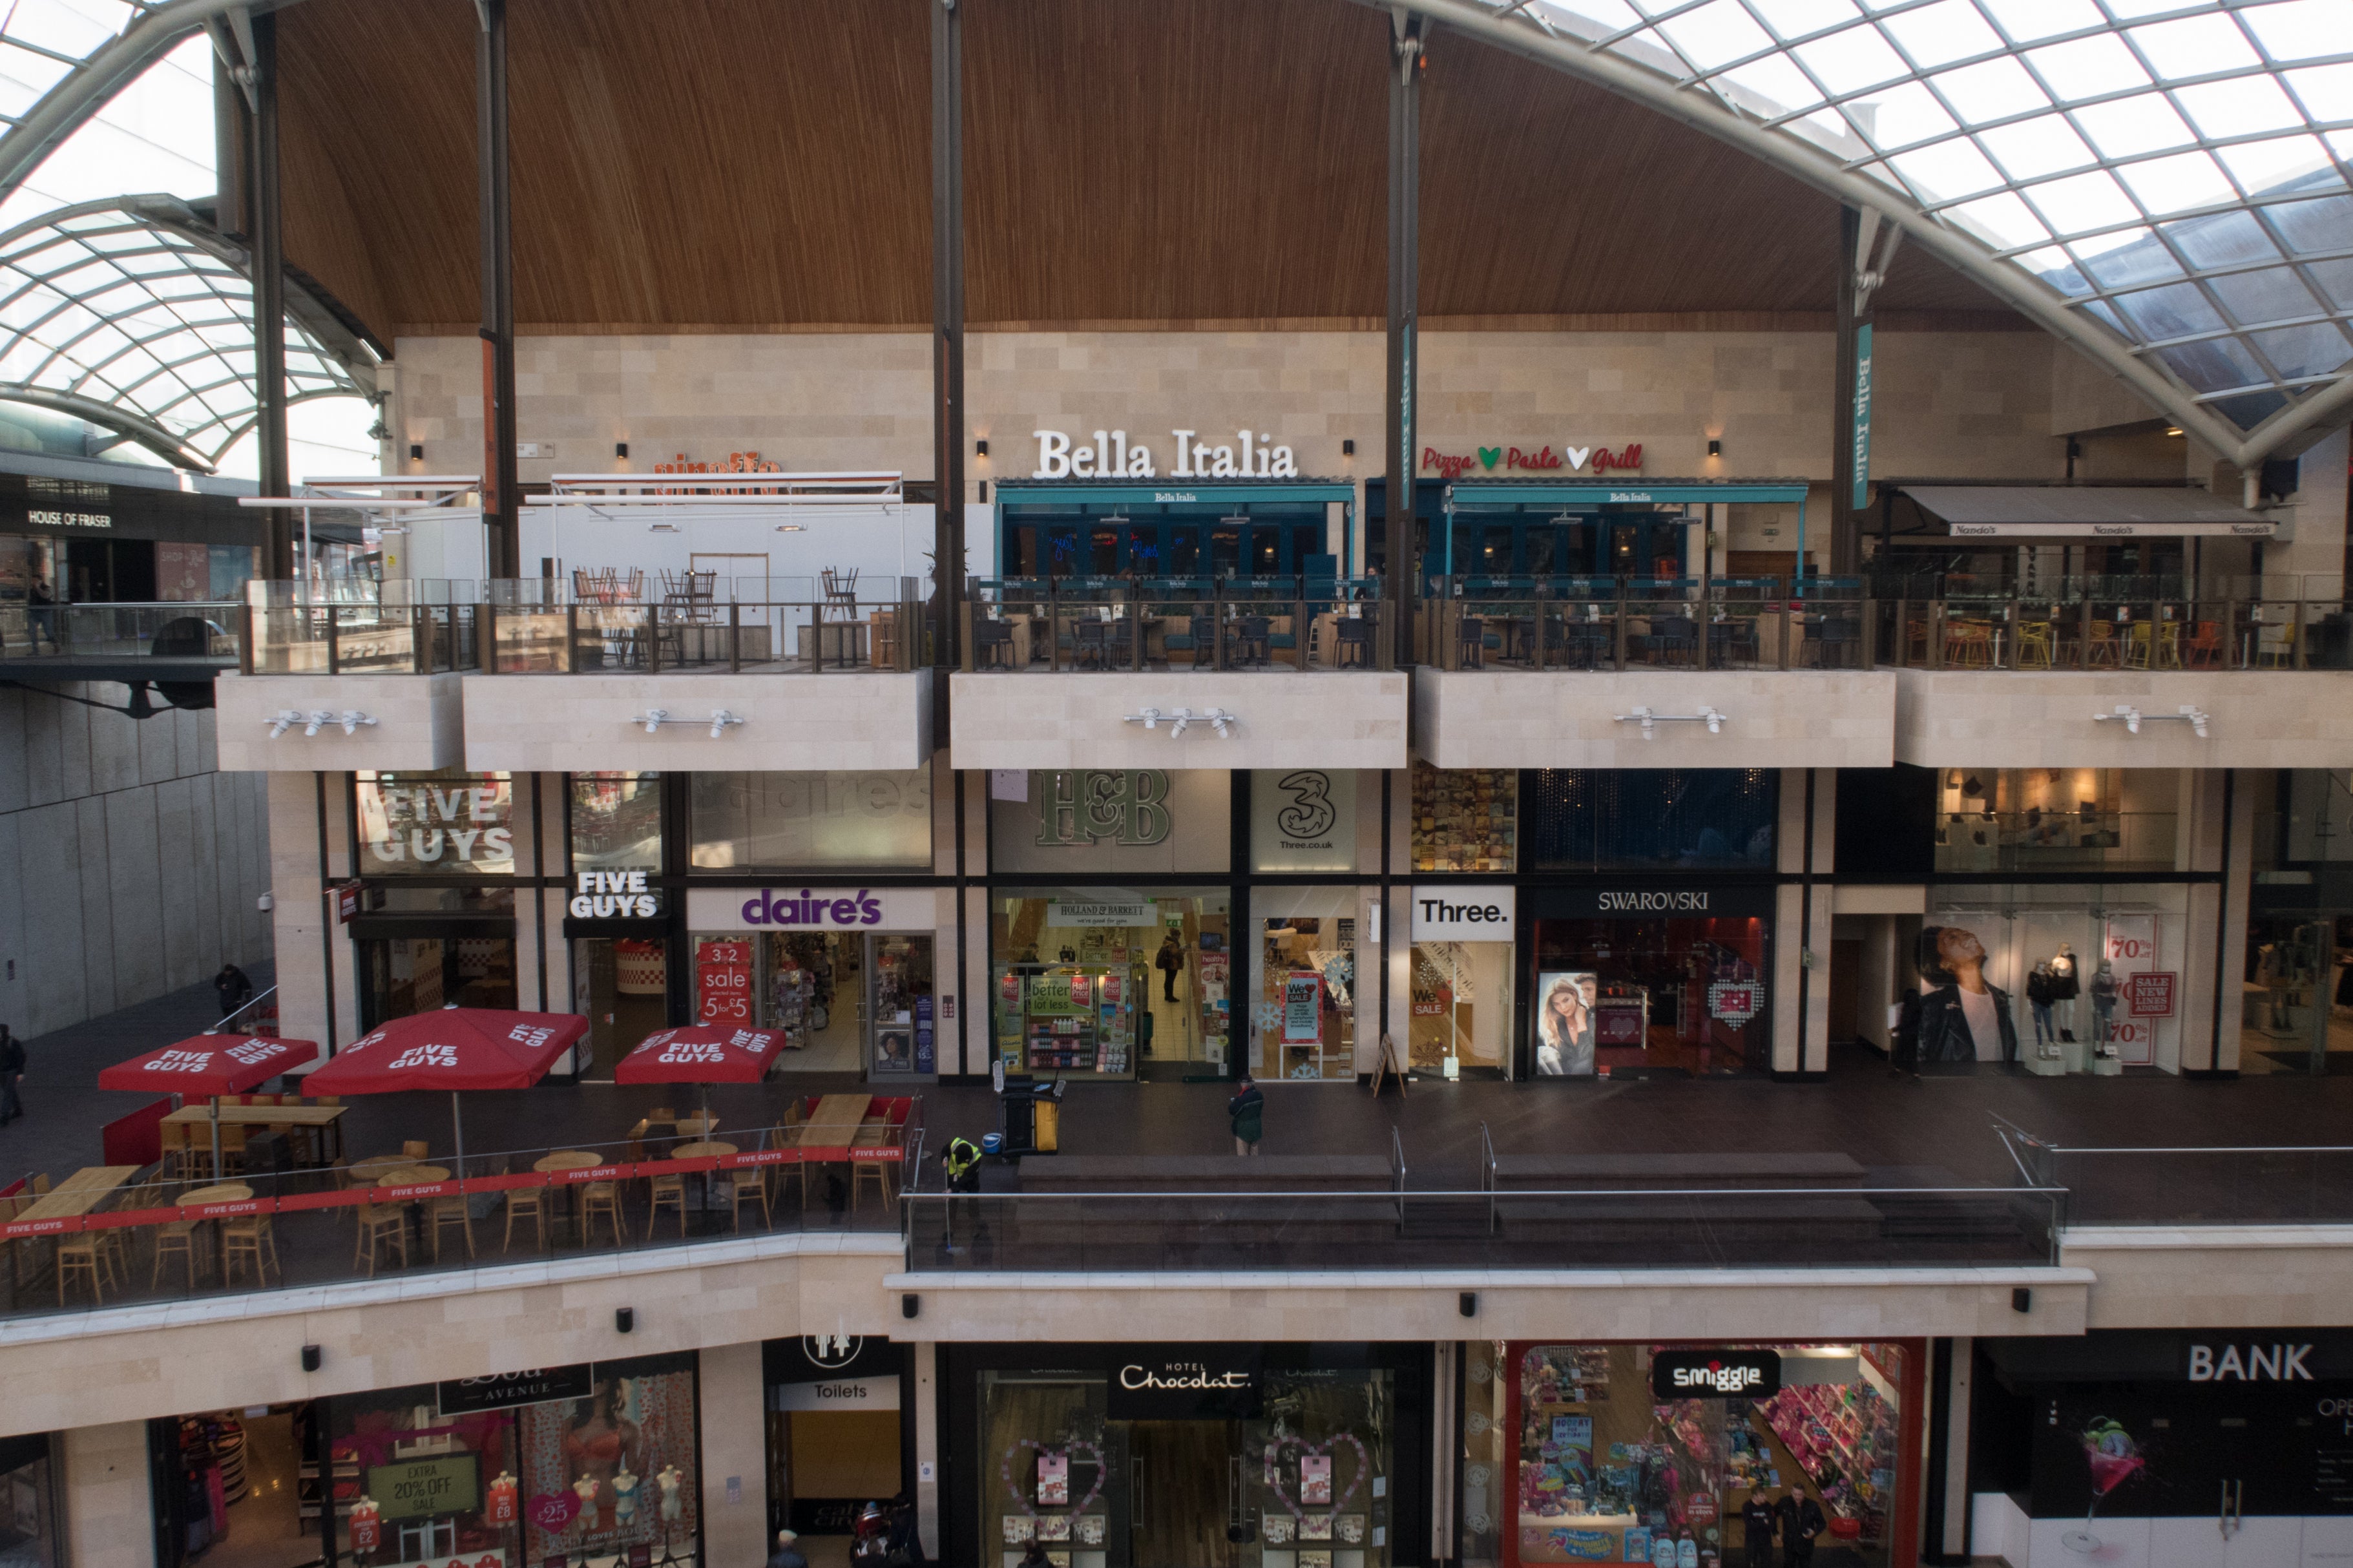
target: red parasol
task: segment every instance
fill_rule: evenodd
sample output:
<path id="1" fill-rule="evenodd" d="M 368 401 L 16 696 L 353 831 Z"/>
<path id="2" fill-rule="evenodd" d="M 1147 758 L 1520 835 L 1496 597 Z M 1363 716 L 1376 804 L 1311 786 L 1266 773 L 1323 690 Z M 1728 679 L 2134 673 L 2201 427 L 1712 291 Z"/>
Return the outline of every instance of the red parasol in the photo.
<path id="1" fill-rule="evenodd" d="M 788 1040 L 785 1031 L 738 1029 L 699 1026 L 665 1029 L 649 1036 L 616 1066 L 616 1083 L 694 1083 L 702 1086 L 701 1121 L 709 1129 L 708 1084 L 714 1082 L 760 1082 Z"/>
<path id="2" fill-rule="evenodd" d="M 305 1079 L 305 1089 L 317 1094 L 358 1094 L 422 1090 L 449 1090 L 459 1173 L 462 1177 L 462 1126 L 458 1121 L 458 1091 L 526 1088 L 538 1081 L 589 1028 L 588 1019 L 578 1015 L 451 1007 L 389 1021 L 340 1052 Z"/>
<path id="3" fill-rule="evenodd" d="M 207 1034 L 193 1037 L 102 1069 L 97 1081 L 101 1089 L 203 1096 L 211 1103 L 215 1176 L 217 1181 L 221 1167 L 216 1096 L 248 1092 L 264 1082 L 317 1057 L 319 1049 L 314 1042 L 245 1036 Z"/>

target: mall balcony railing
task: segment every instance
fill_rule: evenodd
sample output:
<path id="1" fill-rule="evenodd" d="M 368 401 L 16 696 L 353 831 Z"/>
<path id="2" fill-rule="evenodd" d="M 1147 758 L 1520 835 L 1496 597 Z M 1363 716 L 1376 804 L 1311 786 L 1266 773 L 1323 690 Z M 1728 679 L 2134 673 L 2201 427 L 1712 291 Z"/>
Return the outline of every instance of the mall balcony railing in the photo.
<path id="1" fill-rule="evenodd" d="M 964 670 L 1029 672 L 1209 669 L 1285 673 L 1394 669 L 1390 607 L 1380 602 L 1378 579 L 1281 575 L 1255 577 L 1087 578 L 972 578 L 959 610 Z"/>
<path id="2" fill-rule="evenodd" d="M 37 606 L 20 603 L 0 605 L 0 659 L 14 662 L 31 660 L 126 659 L 144 658 L 212 660 L 227 668 L 237 658 L 241 605 L 235 601 L 93 603 Z"/>
<path id="3" fill-rule="evenodd" d="M 2063 1184 L 2071 1194 L 2070 1223 L 2078 1226 L 2341 1225 L 2353 1222 L 2353 1145 L 2076 1146 L 2044 1138 L 1997 1115 L 1991 1121 L 2011 1158 L 2021 1191 Z"/>
<path id="4" fill-rule="evenodd" d="M 733 578 L 683 573 L 672 586 L 545 578 L 491 582 L 482 610 L 495 674 L 647 673 L 810 674 L 915 670 L 930 658 L 928 618 L 921 579 L 912 577 Z"/>
<path id="5" fill-rule="evenodd" d="M 1489 1269 L 2045 1266 L 2056 1261 L 2069 1196 L 2061 1187 L 1620 1188 L 1543 1191 L 1271 1192 L 957 1194 L 934 1187 L 902 1196 L 905 1267 L 911 1272 L 1366 1271 Z"/>
<path id="6" fill-rule="evenodd" d="M 1456 576 L 1434 578 L 1432 596 L 1419 605 L 1415 641 L 1419 662 L 1446 670 L 1773 669 L 1867 667 L 1876 661 L 1862 579 L 1810 576 L 1798 583 L 1779 577 L 1679 578 L 1567 576 L 1527 577 Z"/>
<path id="7" fill-rule="evenodd" d="M 0 1318 L 36 1317 L 117 1306 L 421 1276 L 480 1267 L 659 1250 L 776 1233 L 893 1235 L 902 1185 L 921 1180 L 925 1146 L 923 1099 L 876 1101 L 868 1124 L 839 1146 L 804 1146 L 809 1096 L 773 1125 L 698 1131 L 691 1116 L 680 1134 L 491 1152 L 397 1154 L 302 1168 L 299 1147 L 314 1134 L 301 1127 L 249 1138 L 243 1124 L 223 1124 L 225 1172 L 216 1178 L 208 1122 L 164 1122 L 164 1130 L 185 1140 L 121 1185 L 83 1189 L 78 1178 L 52 1191 L 46 1177 L 24 1177 L 0 1193 Z M 448 1124 L 440 1121 L 433 1142 L 446 1151 Z"/>
<path id="8" fill-rule="evenodd" d="M 2030 590 L 1954 576 L 1757 578 L 1437 578 L 1415 621 L 1415 654 L 1421 662 L 1446 670 L 1799 669 L 1889 667 L 1927 669 L 2044 671 L 2353 668 L 2353 616 L 2339 579 L 2105 577 L 2056 578 Z"/>
<path id="9" fill-rule="evenodd" d="M 479 668 L 477 584 L 470 581 L 393 580 L 379 584 L 341 580 L 326 584 L 281 581 L 250 583 L 236 626 L 238 668 L 246 675 L 417 675 L 473 670 Z"/>

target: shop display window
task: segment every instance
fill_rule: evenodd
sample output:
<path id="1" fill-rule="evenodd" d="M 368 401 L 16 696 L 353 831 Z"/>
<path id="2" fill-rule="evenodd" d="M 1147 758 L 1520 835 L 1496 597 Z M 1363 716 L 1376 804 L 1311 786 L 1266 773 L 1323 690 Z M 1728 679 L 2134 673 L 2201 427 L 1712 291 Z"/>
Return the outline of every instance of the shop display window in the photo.
<path id="1" fill-rule="evenodd" d="M 1358 889 L 1261 887 L 1252 892 L 1252 911 L 1260 926 L 1252 1005 L 1247 1023 L 1253 1044 L 1253 1071 L 1265 1078 L 1356 1081 L 1356 993 Z"/>
<path id="2" fill-rule="evenodd" d="M 1267 1371 L 1229 1393 L 1172 1399 L 1159 1390 L 1132 1391 L 1114 1374 L 1096 1371 L 981 1372 L 981 1562 L 994 1568 L 1019 1568 L 1034 1542 L 1052 1568 L 1149 1568 L 1170 1563 L 1226 1563 L 1236 1568 L 1386 1568 L 1392 1562 L 1394 1372 L 1354 1369 Z"/>
<path id="3" fill-rule="evenodd" d="M 1934 867 L 1940 872 L 2053 870 L 2096 866 L 2115 869 L 2170 869 L 2176 865 L 2178 809 L 2184 774 L 2180 771 L 2079 768 L 1993 769 L 1947 768 L 1937 773 Z"/>
<path id="4" fill-rule="evenodd" d="M 658 873 L 662 870 L 662 776 L 655 773 L 574 773 L 570 779 L 570 850 L 574 870 L 632 870 Z"/>
<path id="5" fill-rule="evenodd" d="M 1518 775 L 1514 771 L 1496 769 L 1439 769 L 1416 760 L 1411 771 L 1412 808 L 1411 847 L 1415 870 L 1424 872 L 1509 872 L 1516 868 L 1518 831 Z"/>
<path id="6" fill-rule="evenodd" d="M 930 934 L 891 934 L 858 931 L 804 931 L 696 934 L 692 938 L 695 1019 L 703 1025 L 782 1030 L 787 1038 L 779 1069 L 927 1075 L 936 1071 L 933 938 Z"/>
<path id="7" fill-rule="evenodd" d="M 331 1401 L 329 1455 L 334 1479 L 334 1543 L 345 1562 L 490 1561 L 502 1568 L 554 1562 L 627 1563 L 640 1551 L 649 1562 L 700 1563 L 698 1393 L 692 1355 L 676 1355 L 339 1396 Z M 540 1397 L 551 1385 L 562 1385 L 563 1397 Z"/>
<path id="8" fill-rule="evenodd" d="M 361 871 L 364 876 L 438 875 L 510 876 L 515 871 L 512 784 L 508 773 L 362 772 L 354 775 L 354 790 Z"/>
<path id="9" fill-rule="evenodd" d="M 1916 1456 L 1905 1451 L 1903 1415 L 1913 1344 L 1712 1347 L 1704 1351 L 1630 1344 L 1491 1344 L 1469 1346 L 1464 1424 L 1466 1561 L 1475 1542 L 1492 1542 L 1492 1561 L 1515 1568 L 1584 1563 L 1632 1563 L 1722 1568 L 1785 1560 L 1777 1541 L 1752 1555 L 1750 1503 L 1772 1510 L 1772 1527 L 1786 1539 L 1790 1520 L 1819 1525 L 1812 1559 L 1825 1568 L 1883 1568 L 1897 1560 L 1898 1498 L 1913 1484 Z"/>
<path id="10" fill-rule="evenodd" d="M 1513 943 L 1507 942 L 1480 942 L 1425 941 L 1411 944 L 1409 1068 L 1451 1078 L 1502 1076 L 1507 1070 L 1511 1039 Z"/>
<path id="11" fill-rule="evenodd" d="M 62 1561 L 59 1524 L 48 1435 L 34 1434 L 0 1439 L 0 1563 L 14 1568 L 56 1568 Z"/>
<path id="12" fill-rule="evenodd" d="M 1525 775 L 1522 802 L 1530 866 L 1539 870 L 1740 867 L 1772 868 L 1778 796 L 1778 769 L 1677 770 L 1537 770 Z"/>
<path id="13" fill-rule="evenodd" d="M 690 786 L 691 863 L 696 869 L 776 868 L 804 870 L 834 868 L 930 869 L 933 859 L 931 773 L 926 768 L 900 771 L 830 772 L 696 773 Z"/>
<path id="14" fill-rule="evenodd" d="M 997 1049 L 1010 1071 L 1134 1078 L 1154 1064 L 1225 1064 L 1233 1033 L 1233 961 L 1229 896 L 1225 890 L 1075 889 L 1034 889 L 994 899 L 991 910 L 992 1013 Z"/>
<path id="15" fill-rule="evenodd" d="M 1256 770 L 1251 776 L 1250 853 L 1254 869 L 1263 872 L 1354 871 L 1357 866 L 1357 776 L 1354 770 Z"/>
<path id="16" fill-rule="evenodd" d="M 2119 1075 L 2132 1068 L 2179 1071 L 2183 981 L 2189 962 L 2188 888 L 2177 883 L 1982 885 L 1936 889 L 1911 954 L 1917 995 L 1906 1000 L 1905 1017 L 1922 1073 L 1945 1074 L 2016 1068 L 2042 1075 Z"/>
<path id="17" fill-rule="evenodd" d="M 370 1029 L 391 1019 L 456 1006 L 512 1009 L 518 1006 L 513 940 L 511 936 L 426 937 L 369 939 L 358 943 L 363 978 L 363 1026 Z"/>
<path id="18" fill-rule="evenodd" d="M 1535 936 L 1528 1047 L 1534 1077 L 1577 1078 L 1621 1072 L 1699 1076 L 1770 1069 L 1769 921 L 1762 915 L 1735 915 L 1696 919 L 1538 919 Z"/>

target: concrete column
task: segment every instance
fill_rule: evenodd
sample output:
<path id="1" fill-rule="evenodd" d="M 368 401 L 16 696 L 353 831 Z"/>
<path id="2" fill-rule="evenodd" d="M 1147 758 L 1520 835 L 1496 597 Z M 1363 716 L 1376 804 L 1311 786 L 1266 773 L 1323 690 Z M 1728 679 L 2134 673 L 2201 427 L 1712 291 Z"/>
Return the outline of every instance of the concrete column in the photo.
<path id="1" fill-rule="evenodd" d="M 121 1568 L 155 1563 L 153 1510 L 151 1495 L 146 1423 L 132 1421 L 69 1429 L 62 1434 L 63 1471 L 60 1490 L 68 1562 L 74 1564 Z"/>
<path id="2" fill-rule="evenodd" d="M 940 1548 L 939 1510 L 940 1495 L 937 1384 L 938 1362 L 936 1343 L 925 1342 L 913 1345 L 913 1385 L 905 1394 L 914 1400 L 915 1460 L 915 1495 L 919 1532 L 926 1562 L 936 1561 Z"/>
<path id="3" fill-rule="evenodd" d="M 358 1036 L 357 978 L 353 944 L 325 897 L 329 882 L 342 879 L 350 863 L 347 805 L 348 774 L 325 775 L 325 878 L 322 876 L 321 778 L 311 773 L 273 773 L 267 775 L 270 885 L 280 1031 L 287 1037 L 317 1041 L 322 1047 L 348 1044 Z"/>
<path id="4" fill-rule="evenodd" d="M 767 1531 L 767 1464 L 762 1347 L 756 1342 L 701 1351 L 700 1384 L 703 1531 L 706 1561 L 716 1563 L 762 1563 L 774 1548 Z"/>
<path id="5" fill-rule="evenodd" d="M 2241 1059 L 2242 1009 L 2240 977 L 2244 962 L 2252 897 L 2253 837 L 2259 792 L 2253 786 L 2255 775 L 2241 772 L 2228 781 L 2224 856 L 2225 879 L 2218 891 L 2211 885 L 2192 888 L 2190 931 L 2211 931 L 2199 921 L 2201 906 L 2198 895 L 2204 894 L 2221 905 L 2221 933 L 2215 980 L 2221 1000 L 2219 1016 L 2211 1001 L 2207 1011 L 2215 1023 L 2211 1058 L 2201 1065 L 2186 1044 L 2183 1054 L 2186 1070 L 2206 1066 L 2216 1071 L 2237 1072 Z M 2211 904 L 2205 905 L 2211 921 Z"/>

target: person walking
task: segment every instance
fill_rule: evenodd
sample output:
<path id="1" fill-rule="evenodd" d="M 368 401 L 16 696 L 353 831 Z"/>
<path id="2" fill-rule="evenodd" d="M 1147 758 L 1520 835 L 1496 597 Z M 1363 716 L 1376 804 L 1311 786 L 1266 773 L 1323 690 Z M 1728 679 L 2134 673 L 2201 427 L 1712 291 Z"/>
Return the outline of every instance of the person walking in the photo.
<path id="1" fill-rule="evenodd" d="M 796 1549 L 797 1532 L 786 1528 L 779 1531 L 776 1537 L 777 1550 L 767 1561 L 766 1568 L 808 1568 L 807 1560 Z"/>
<path id="2" fill-rule="evenodd" d="M 1759 1491 L 1752 1491 L 1741 1509 L 1744 1538 L 1746 1568 L 1770 1568 L 1775 1524 L 1775 1511 Z"/>
<path id="3" fill-rule="evenodd" d="M 1227 1109 L 1238 1156 L 1257 1156 L 1262 1133 L 1263 1096 L 1246 1072 L 1238 1077 L 1236 1091 L 1229 1099 Z"/>
<path id="4" fill-rule="evenodd" d="M 219 1004 L 221 1016 L 225 1018 L 235 1012 L 253 996 L 253 986 L 248 977 L 235 963 L 226 963 L 213 981 Z"/>
<path id="5" fill-rule="evenodd" d="M 37 578 L 28 590 L 29 620 L 28 637 L 30 651 L 37 654 L 40 637 L 46 634 L 53 651 L 62 651 L 57 633 L 57 599 L 45 578 Z"/>
<path id="6" fill-rule="evenodd" d="M 1179 1001 L 1175 992 L 1175 983 L 1184 965 L 1184 951 L 1176 931 L 1172 929 L 1165 932 L 1164 941 L 1155 956 L 1155 965 L 1164 975 L 1164 1002 L 1174 1003 Z"/>
<path id="7" fill-rule="evenodd" d="M 1795 1490 L 1786 1491 L 1775 1507 L 1782 1539 L 1784 1568 L 1810 1568 L 1815 1538 L 1827 1528 L 1827 1521 L 1818 1501 L 1810 1494 Z"/>
<path id="8" fill-rule="evenodd" d="M 17 1087 L 26 1064 L 26 1058 L 21 1043 L 5 1024 L 0 1024 L 0 1125 L 5 1125 L 24 1115 Z"/>

